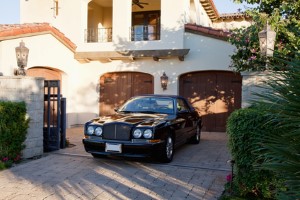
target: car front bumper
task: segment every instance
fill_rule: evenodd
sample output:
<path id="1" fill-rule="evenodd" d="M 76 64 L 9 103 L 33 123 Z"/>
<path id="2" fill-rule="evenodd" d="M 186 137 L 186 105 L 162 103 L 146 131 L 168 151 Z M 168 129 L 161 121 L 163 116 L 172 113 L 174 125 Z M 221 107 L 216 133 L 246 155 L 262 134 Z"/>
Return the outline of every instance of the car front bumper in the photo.
<path id="1" fill-rule="evenodd" d="M 107 140 L 99 140 L 87 138 L 84 138 L 82 141 L 86 152 L 93 154 L 102 155 L 112 155 L 116 156 L 135 157 L 149 157 L 157 155 L 163 149 L 164 141 L 160 140 L 150 141 L 152 142 L 146 141 L 129 141 Z M 108 144 L 111 145 L 120 145 L 121 147 L 120 146 L 121 151 L 119 152 L 109 151 L 108 152 L 106 148 Z"/>

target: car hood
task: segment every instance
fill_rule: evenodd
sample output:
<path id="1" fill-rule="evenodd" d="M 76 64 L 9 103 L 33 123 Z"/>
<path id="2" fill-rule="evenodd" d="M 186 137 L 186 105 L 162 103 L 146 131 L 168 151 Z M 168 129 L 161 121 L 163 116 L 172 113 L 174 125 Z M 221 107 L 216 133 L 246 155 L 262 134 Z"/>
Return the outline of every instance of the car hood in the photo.
<path id="1" fill-rule="evenodd" d="M 113 115 L 105 116 L 94 119 L 90 122 L 95 123 L 102 125 L 109 123 L 115 123 L 113 122 L 120 123 L 124 123 L 129 124 L 135 126 L 156 126 L 160 124 L 164 123 L 174 117 L 171 116 L 166 114 L 152 114 L 136 113 L 122 114 L 118 113 Z"/>

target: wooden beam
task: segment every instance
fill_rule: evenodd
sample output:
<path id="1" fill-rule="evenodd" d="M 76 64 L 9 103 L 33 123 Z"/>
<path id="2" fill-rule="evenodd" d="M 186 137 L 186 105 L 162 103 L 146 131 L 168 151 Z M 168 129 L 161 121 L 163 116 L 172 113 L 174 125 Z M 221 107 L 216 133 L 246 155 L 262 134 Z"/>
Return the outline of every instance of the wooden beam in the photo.
<path id="1" fill-rule="evenodd" d="M 136 58 L 147 58 L 151 57 L 154 58 L 158 58 L 183 57 L 188 54 L 189 50 L 190 49 L 159 49 L 157 50 L 139 50 L 119 51 L 109 51 L 89 52 L 75 52 L 74 58 L 78 60 L 90 61 L 107 60 L 107 59 L 114 60 L 128 59 L 133 61 Z"/>

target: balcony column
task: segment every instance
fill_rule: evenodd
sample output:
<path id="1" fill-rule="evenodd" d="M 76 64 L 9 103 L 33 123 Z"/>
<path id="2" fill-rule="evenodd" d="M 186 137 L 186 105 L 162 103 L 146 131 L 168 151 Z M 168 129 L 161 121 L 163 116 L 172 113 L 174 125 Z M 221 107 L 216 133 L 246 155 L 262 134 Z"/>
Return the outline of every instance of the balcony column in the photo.
<path id="1" fill-rule="evenodd" d="M 113 3 L 113 41 L 116 43 L 120 42 L 129 41 L 130 30 L 131 24 L 131 11 L 132 9 L 131 0 L 114 0 Z M 122 17 L 120 17 L 120 13 L 122 13 Z"/>

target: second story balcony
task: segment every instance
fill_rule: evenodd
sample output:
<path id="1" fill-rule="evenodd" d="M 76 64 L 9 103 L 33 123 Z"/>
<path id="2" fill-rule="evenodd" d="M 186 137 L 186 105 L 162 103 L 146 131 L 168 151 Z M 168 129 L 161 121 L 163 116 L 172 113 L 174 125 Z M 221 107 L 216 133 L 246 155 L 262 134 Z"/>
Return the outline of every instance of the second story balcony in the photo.
<path id="1" fill-rule="evenodd" d="M 155 25 L 136 25 L 130 28 L 130 37 L 131 41 L 147 41 L 160 40 L 160 29 Z M 96 29 L 86 29 L 85 32 L 85 42 L 88 43 L 97 43 L 112 42 L 112 28 L 100 28 Z"/>

